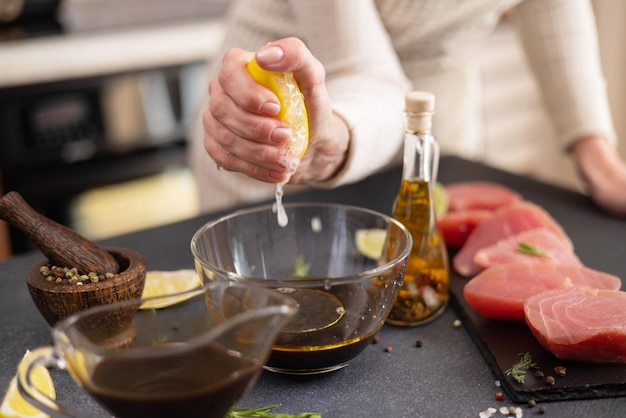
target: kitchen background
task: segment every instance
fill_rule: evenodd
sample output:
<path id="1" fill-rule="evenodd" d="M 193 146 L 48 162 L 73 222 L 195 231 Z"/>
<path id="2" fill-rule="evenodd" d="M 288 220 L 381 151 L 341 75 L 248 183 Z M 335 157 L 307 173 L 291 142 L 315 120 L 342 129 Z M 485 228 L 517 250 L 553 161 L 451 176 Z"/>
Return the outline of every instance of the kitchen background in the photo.
<path id="1" fill-rule="evenodd" d="M 185 162 L 187 129 L 207 84 L 205 67 L 215 56 L 223 31 L 223 17 L 230 0 L 0 0 L 0 193 L 16 189 L 37 210 L 94 240 L 192 217 L 198 213 L 195 184 Z M 535 83 L 527 69 L 511 28 L 505 21 L 478 51 L 482 63 L 484 79 L 489 79 L 484 95 L 487 136 L 486 163 L 521 173 L 505 156 L 522 154 L 533 147 L 503 149 L 499 138 L 520 135 L 553 156 L 558 169 L 536 166 L 526 173 L 569 188 L 580 188 L 572 167 L 556 148 L 545 147 L 552 133 L 540 104 Z M 602 58 L 618 135 L 622 140 L 620 152 L 626 158 L 626 47 L 626 1 L 594 0 L 600 34 Z M 22 236 L 0 221 L 0 259 L 31 249 Z"/>

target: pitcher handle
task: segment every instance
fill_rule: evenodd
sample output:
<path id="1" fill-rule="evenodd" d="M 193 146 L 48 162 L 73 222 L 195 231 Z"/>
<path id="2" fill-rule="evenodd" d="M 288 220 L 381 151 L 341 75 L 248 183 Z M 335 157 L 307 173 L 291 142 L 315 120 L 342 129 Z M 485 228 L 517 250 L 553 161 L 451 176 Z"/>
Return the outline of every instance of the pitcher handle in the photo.
<path id="1" fill-rule="evenodd" d="M 32 384 L 32 373 L 37 365 L 41 365 L 49 369 L 56 368 L 61 370 L 65 370 L 65 363 L 56 353 L 53 347 L 41 347 L 32 350 L 30 354 L 20 365 L 17 372 L 17 384 L 20 394 L 30 403 L 51 417 L 56 418 L 98 418 L 91 415 L 87 415 L 52 398 L 42 392 Z"/>

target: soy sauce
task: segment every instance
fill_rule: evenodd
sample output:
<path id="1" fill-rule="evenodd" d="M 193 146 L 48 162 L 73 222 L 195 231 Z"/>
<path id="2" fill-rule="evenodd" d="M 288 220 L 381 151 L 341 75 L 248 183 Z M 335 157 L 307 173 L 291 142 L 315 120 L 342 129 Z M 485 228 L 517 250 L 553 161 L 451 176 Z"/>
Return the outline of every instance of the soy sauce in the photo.
<path id="1" fill-rule="evenodd" d="M 109 356 L 99 363 L 94 369 L 90 385 L 85 389 L 117 418 L 139 418 L 143 417 L 158 418 L 184 417 L 189 418 L 222 418 L 228 410 L 243 394 L 261 370 L 260 363 L 215 345 L 206 345 L 193 350 L 176 349 L 169 351 L 166 343 L 146 350 L 145 355 L 132 357 L 119 355 L 119 357 Z M 163 350 L 168 350 L 165 355 Z"/>

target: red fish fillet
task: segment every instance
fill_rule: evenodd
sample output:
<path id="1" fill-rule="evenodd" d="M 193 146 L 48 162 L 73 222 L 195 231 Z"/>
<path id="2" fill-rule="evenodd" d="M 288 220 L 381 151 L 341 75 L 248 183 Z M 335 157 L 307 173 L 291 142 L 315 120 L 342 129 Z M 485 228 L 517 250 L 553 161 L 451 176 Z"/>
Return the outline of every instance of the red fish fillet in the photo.
<path id="1" fill-rule="evenodd" d="M 547 262 L 558 264 L 583 265 L 574 252 L 574 248 L 570 239 L 558 234 L 547 228 L 541 227 L 528 230 L 501 240 L 491 246 L 479 250 L 474 257 L 474 262 L 479 266 L 484 269 L 497 264 L 516 263 L 520 264 L 527 263 L 543 263 Z"/>
<path id="2" fill-rule="evenodd" d="M 452 212 L 438 218 L 437 223 L 447 246 L 451 248 L 460 248 L 466 241 L 468 237 L 478 224 L 488 217 L 492 215 L 493 212 L 489 210 L 477 209 L 475 210 L 467 210 Z"/>
<path id="3" fill-rule="evenodd" d="M 453 267 L 461 276 L 473 276 L 482 270 L 480 266 L 474 262 L 474 257 L 478 251 L 494 244 L 503 239 L 517 234 L 523 231 L 540 227 L 544 227 L 569 240 L 569 238 L 562 228 L 550 214 L 538 205 L 528 201 L 521 201 L 504 207 L 495 211 L 493 215 L 483 220 L 468 237 L 465 243 L 453 259 Z"/>
<path id="4" fill-rule="evenodd" d="M 446 186 L 449 204 L 448 209 L 451 212 L 465 210 L 472 210 L 476 209 L 487 210 L 494 210 L 501 207 L 522 200 L 521 195 L 515 191 L 507 187 L 497 183 L 482 181 L 469 181 L 467 182 L 461 182 L 451 183 Z"/>
<path id="5" fill-rule="evenodd" d="M 466 301 L 474 309 L 486 317 L 497 319 L 517 320 L 524 321 L 524 302 L 530 297 L 550 289 L 560 288 L 567 284 L 584 286 L 594 288 L 613 290 L 618 290 L 621 286 L 621 280 L 616 276 L 582 266 L 562 265 L 547 263 L 538 264 L 503 264 L 490 267 L 469 280 L 464 287 L 463 292 Z"/>
<path id="6" fill-rule="evenodd" d="M 528 298 L 524 306 L 526 321 L 532 332 L 541 344 L 558 358 L 587 362 L 626 363 L 626 292 L 587 288 L 578 286 L 568 288 L 550 290 Z"/>

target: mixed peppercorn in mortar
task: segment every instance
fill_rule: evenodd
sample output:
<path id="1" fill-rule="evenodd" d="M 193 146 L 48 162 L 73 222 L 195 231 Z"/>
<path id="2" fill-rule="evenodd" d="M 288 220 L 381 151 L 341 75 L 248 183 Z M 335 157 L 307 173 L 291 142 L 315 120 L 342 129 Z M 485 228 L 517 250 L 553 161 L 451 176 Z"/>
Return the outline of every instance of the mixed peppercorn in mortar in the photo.
<path id="1" fill-rule="evenodd" d="M 104 274 L 98 274 L 94 272 L 90 272 L 87 274 L 79 274 L 77 268 L 59 267 L 48 264 L 41 267 L 40 270 L 41 275 L 46 281 L 62 284 L 84 285 L 91 283 L 96 283 L 107 280 L 111 280 L 118 275 L 110 272 Z"/>

